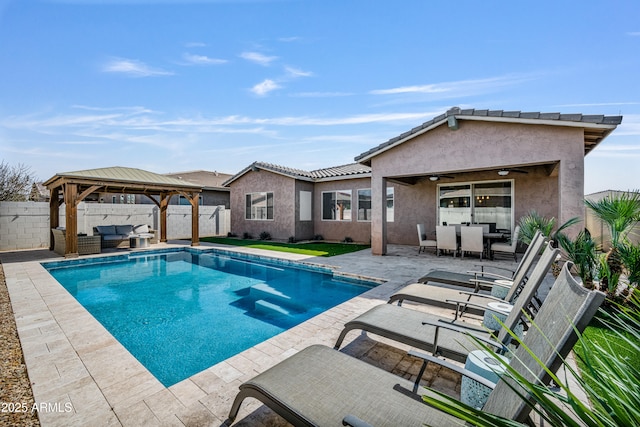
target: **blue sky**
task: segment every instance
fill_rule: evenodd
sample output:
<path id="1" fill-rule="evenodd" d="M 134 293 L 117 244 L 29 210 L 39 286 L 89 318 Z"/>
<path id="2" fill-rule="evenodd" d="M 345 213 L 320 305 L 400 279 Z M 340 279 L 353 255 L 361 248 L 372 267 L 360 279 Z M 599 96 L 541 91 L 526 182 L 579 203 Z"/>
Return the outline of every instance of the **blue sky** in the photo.
<path id="1" fill-rule="evenodd" d="M 160 173 L 206 169 L 233 174 L 256 160 L 309 170 L 350 163 L 359 154 L 430 119 L 452 107 L 613 115 L 624 115 L 623 124 L 586 158 L 586 193 L 609 189 L 640 189 L 640 2 L 634 0 L 505 2 L 400 0 L 227 0 L 83 0 L 0 0 L 0 159 L 8 163 L 28 165 L 39 179 L 49 179 L 54 173 L 112 166 L 136 167 Z"/>

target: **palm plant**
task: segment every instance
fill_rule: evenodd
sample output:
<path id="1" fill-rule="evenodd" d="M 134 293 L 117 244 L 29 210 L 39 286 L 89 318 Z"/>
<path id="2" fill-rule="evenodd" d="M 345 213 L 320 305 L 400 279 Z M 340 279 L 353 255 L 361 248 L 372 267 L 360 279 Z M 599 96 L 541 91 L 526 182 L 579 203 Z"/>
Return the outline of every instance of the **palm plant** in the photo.
<path id="1" fill-rule="evenodd" d="M 638 286 L 640 283 L 640 245 L 635 245 L 628 243 L 623 243 L 618 247 L 623 264 L 626 268 L 628 285 L 625 294 L 632 290 L 638 291 Z"/>
<path id="2" fill-rule="evenodd" d="M 614 278 L 619 278 L 623 271 L 623 262 L 620 252 L 621 245 L 627 243 L 627 236 L 633 227 L 640 219 L 640 193 L 636 192 L 624 192 L 614 196 L 609 196 L 597 201 L 585 200 L 585 205 L 608 227 L 611 238 L 611 242 L 605 256 L 605 261 L 607 265 L 607 274 L 600 278 L 602 290 L 609 290 L 613 289 L 613 293 L 617 288 L 617 282 L 613 283 L 608 283 Z"/>
<path id="3" fill-rule="evenodd" d="M 558 238 L 558 234 L 567 228 L 579 222 L 581 218 L 575 217 L 570 219 L 556 228 L 556 218 L 554 217 L 548 218 L 541 215 L 535 210 L 531 210 L 519 220 L 520 230 L 519 240 L 523 243 L 529 245 L 536 231 L 540 230 L 543 235 L 557 243 Z"/>

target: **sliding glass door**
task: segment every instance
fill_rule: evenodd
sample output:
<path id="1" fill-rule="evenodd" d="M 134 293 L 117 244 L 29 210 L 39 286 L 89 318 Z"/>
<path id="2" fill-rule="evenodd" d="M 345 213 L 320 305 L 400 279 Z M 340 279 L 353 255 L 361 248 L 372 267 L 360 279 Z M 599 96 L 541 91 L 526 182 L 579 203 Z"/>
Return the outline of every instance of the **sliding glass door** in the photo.
<path id="1" fill-rule="evenodd" d="M 438 211 L 438 224 L 484 223 L 493 224 L 491 228 L 508 230 L 512 230 L 513 214 L 512 209 L 513 189 L 512 180 L 502 181 L 481 182 L 453 185 L 438 185 L 439 206 Z"/>

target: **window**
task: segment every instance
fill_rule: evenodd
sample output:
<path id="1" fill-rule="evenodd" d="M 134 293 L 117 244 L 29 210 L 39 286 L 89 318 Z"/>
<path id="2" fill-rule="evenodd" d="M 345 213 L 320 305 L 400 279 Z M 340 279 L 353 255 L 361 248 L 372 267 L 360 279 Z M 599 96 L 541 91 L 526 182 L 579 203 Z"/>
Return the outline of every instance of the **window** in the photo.
<path id="1" fill-rule="evenodd" d="M 249 220 L 273 220 L 273 192 L 257 192 L 255 193 L 250 193 L 246 194 L 246 203 L 245 218 Z"/>
<path id="2" fill-rule="evenodd" d="M 358 221 L 371 221 L 371 189 L 361 189 L 357 191 L 358 197 Z M 394 187 L 387 187 L 386 198 L 387 222 L 394 222 Z"/>
<path id="3" fill-rule="evenodd" d="M 357 189 L 358 199 L 358 221 L 371 221 L 371 189 Z"/>
<path id="4" fill-rule="evenodd" d="M 387 216 L 387 222 L 394 222 L 394 188 L 392 187 L 388 187 L 387 190 L 386 202 Z"/>
<path id="5" fill-rule="evenodd" d="M 351 221 L 351 190 L 341 190 L 343 191 L 327 192 L 322 192 L 322 219 L 326 220 L 347 221 Z"/>
<path id="6" fill-rule="evenodd" d="M 178 205 L 188 206 L 192 205 L 191 204 L 187 198 L 181 195 L 180 195 L 178 199 Z M 199 195 L 198 198 L 198 205 L 201 206 L 203 205 L 203 199 L 202 195 Z"/>
<path id="7" fill-rule="evenodd" d="M 439 185 L 439 208 L 438 215 L 440 224 L 483 223 L 494 224 L 495 228 L 511 230 L 513 222 L 513 212 L 512 208 L 513 192 L 512 181 L 493 181 L 489 182 L 477 182 L 459 185 Z"/>

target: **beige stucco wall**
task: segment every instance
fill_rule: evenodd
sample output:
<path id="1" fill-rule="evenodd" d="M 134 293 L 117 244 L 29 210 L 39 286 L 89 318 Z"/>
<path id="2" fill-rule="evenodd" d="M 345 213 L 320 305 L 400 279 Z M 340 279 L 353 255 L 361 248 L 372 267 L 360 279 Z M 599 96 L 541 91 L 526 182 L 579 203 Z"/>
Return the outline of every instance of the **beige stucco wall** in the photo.
<path id="1" fill-rule="evenodd" d="M 314 206 L 313 212 L 315 227 L 315 234 L 320 234 L 327 240 L 341 241 L 346 237 L 350 237 L 354 242 L 367 243 L 370 241 L 371 229 L 371 221 L 358 221 L 357 216 L 357 189 L 370 189 L 370 178 L 363 178 L 343 180 L 319 182 L 315 184 L 313 200 Z M 352 198 L 352 217 L 350 221 L 340 221 L 322 220 L 322 192 L 327 191 L 338 191 L 340 190 L 351 190 Z"/>
<path id="2" fill-rule="evenodd" d="M 555 126 L 499 123 L 459 120 L 459 129 L 454 131 L 443 125 L 403 143 L 371 159 L 372 179 L 373 212 L 371 236 L 373 254 L 385 254 L 387 243 L 409 243 L 416 240 L 415 224 L 419 221 L 425 223 L 428 229 L 435 229 L 436 195 L 435 184 L 427 180 L 414 186 L 396 186 L 395 222 L 383 230 L 383 186 L 387 178 L 435 174 L 456 173 L 456 179 L 452 183 L 502 178 L 497 176 L 496 169 L 508 167 L 557 164 L 555 169 L 538 167 L 527 175 L 512 173 L 507 178 L 514 179 L 515 191 L 515 221 L 532 208 L 543 214 L 556 217 L 563 222 L 574 216 L 583 217 L 584 177 L 584 138 L 582 129 Z M 471 172 L 480 169 L 493 169 L 485 172 Z"/>
<path id="3" fill-rule="evenodd" d="M 231 232 L 241 237 L 246 232 L 256 238 L 264 231 L 270 233 L 272 238 L 284 240 L 295 235 L 294 213 L 296 212 L 296 187 L 294 179 L 264 170 L 260 170 L 256 172 L 250 171 L 231 183 Z M 247 193 L 255 192 L 274 192 L 274 220 L 245 220 L 245 198 Z"/>

